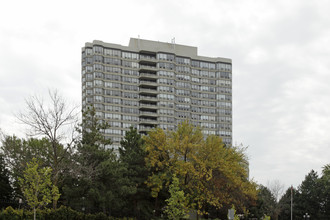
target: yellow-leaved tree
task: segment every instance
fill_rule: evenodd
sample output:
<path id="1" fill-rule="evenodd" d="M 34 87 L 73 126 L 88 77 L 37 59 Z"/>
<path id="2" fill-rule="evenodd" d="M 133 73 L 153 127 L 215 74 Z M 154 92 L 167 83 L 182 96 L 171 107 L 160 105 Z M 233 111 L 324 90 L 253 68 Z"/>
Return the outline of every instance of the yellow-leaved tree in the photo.
<path id="1" fill-rule="evenodd" d="M 166 132 L 159 128 L 150 131 L 145 138 L 145 144 L 147 153 L 146 162 L 147 166 L 151 170 L 151 174 L 148 179 L 147 184 L 151 189 L 153 197 L 157 198 L 161 190 L 167 189 L 174 174 L 179 180 L 179 187 L 184 193 L 189 209 L 196 210 L 198 214 L 207 214 L 207 208 L 211 206 L 219 209 L 225 205 L 232 204 L 243 209 L 247 206 L 247 201 L 255 200 L 256 196 L 256 189 L 254 184 L 247 180 L 247 172 L 244 168 L 243 164 L 245 159 L 244 154 L 239 148 L 227 147 L 223 144 L 221 137 L 211 135 L 205 138 L 201 129 L 192 125 L 186 121 L 179 125 L 176 131 Z"/>

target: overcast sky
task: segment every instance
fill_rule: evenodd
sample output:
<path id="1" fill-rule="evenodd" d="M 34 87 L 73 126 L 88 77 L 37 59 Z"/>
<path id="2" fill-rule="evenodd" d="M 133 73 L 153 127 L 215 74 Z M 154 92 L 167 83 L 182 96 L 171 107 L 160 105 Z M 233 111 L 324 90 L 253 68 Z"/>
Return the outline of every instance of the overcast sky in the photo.
<path id="1" fill-rule="evenodd" d="M 234 143 L 249 146 L 247 153 L 250 159 L 250 175 L 259 183 L 266 185 L 267 181 L 280 180 L 286 187 L 299 185 L 309 171 L 313 169 L 319 172 L 324 165 L 330 163 L 330 15 L 330 1 L 284 0 L 273 1 L 259 0 L 203 0 L 198 1 L 186 0 L 143 0 L 67 1 L 60 0 L 54 1 L 15 0 L 2 2 L 0 17 L 0 128 L 8 134 L 16 134 L 24 138 L 22 126 L 15 121 L 14 113 L 24 109 L 24 99 L 33 94 L 47 95 L 47 90 L 57 88 L 71 103 L 81 104 L 81 48 L 87 42 L 98 40 L 127 46 L 130 37 L 166 42 L 170 42 L 175 37 L 176 43 L 198 47 L 198 55 L 231 58 L 233 62 L 233 123 Z"/>

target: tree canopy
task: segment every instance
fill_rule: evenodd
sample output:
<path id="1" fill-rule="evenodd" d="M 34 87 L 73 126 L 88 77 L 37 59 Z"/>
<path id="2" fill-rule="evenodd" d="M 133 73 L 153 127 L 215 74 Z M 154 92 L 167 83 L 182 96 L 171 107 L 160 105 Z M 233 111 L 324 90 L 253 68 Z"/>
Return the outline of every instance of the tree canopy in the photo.
<path id="1" fill-rule="evenodd" d="M 147 155 L 146 159 L 147 165 L 153 174 L 149 176 L 147 184 L 151 188 L 153 197 L 157 197 L 162 189 L 168 189 L 173 174 L 179 179 L 180 187 L 184 192 L 190 209 L 195 210 L 200 214 L 206 214 L 208 206 L 214 207 L 218 209 L 228 204 L 234 204 L 242 209 L 246 208 L 247 202 L 256 198 L 256 193 L 254 185 L 247 180 L 247 171 L 243 168 L 244 157 L 241 151 L 232 147 L 225 147 L 221 140 L 218 136 L 210 135 L 205 140 L 200 128 L 195 128 L 186 121 L 179 125 L 177 130 L 172 132 L 166 132 L 161 129 L 157 128 L 151 131 L 145 138 Z"/>

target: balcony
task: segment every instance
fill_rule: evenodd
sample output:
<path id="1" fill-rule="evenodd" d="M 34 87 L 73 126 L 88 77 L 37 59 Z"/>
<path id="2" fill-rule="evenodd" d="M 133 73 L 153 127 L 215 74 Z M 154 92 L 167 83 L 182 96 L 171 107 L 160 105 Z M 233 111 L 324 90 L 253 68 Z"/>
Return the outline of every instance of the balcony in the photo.
<path id="1" fill-rule="evenodd" d="M 154 72 L 149 73 L 147 72 L 140 72 L 139 74 L 139 78 L 142 79 L 157 79 L 158 77 L 156 73 Z"/>
<path id="2" fill-rule="evenodd" d="M 156 56 L 148 55 L 140 55 L 140 61 L 143 62 L 150 62 L 154 63 L 157 62 Z"/>
<path id="3" fill-rule="evenodd" d="M 158 101 L 158 100 L 157 96 L 147 95 L 141 94 L 140 96 L 140 100 L 144 100 L 149 101 L 147 100 L 154 101 Z"/>
<path id="4" fill-rule="evenodd" d="M 152 103 L 154 104 L 150 104 L 142 103 L 140 102 L 139 108 L 142 109 L 157 109 L 157 102 Z"/>
<path id="5" fill-rule="evenodd" d="M 156 117 L 158 115 L 156 110 L 152 111 L 151 111 L 140 109 L 140 116 L 152 116 Z"/>
<path id="6" fill-rule="evenodd" d="M 156 87 L 156 89 L 154 88 L 150 88 L 140 87 L 139 90 L 140 95 L 144 95 L 143 94 L 147 95 L 152 94 L 157 94 L 158 92 Z"/>
<path id="7" fill-rule="evenodd" d="M 143 126 L 146 125 L 146 126 L 157 125 L 158 121 L 157 123 L 157 118 L 141 118 L 140 116 L 139 123 L 139 124 Z"/>
<path id="8" fill-rule="evenodd" d="M 139 132 L 144 134 L 148 134 L 146 133 L 155 127 L 155 125 L 149 126 L 139 125 Z"/>
<path id="9" fill-rule="evenodd" d="M 144 62 L 141 62 L 139 67 L 140 69 L 140 71 L 149 71 L 155 73 L 156 73 L 157 69 L 156 65 L 152 65 Z"/>
<path id="10" fill-rule="evenodd" d="M 140 78 L 139 83 L 140 85 L 144 85 L 149 86 L 147 85 L 151 86 L 155 86 L 159 85 L 157 84 L 157 80 L 156 79 L 154 80 L 150 80 L 152 79 L 148 80 L 143 79 L 141 80 Z"/>

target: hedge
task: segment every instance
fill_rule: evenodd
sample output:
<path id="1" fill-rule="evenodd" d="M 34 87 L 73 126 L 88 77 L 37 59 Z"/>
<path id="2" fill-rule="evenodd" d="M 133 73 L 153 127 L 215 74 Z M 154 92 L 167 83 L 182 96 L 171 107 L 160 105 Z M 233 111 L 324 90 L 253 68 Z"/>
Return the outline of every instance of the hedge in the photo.
<path id="1" fill-rule="evenodd" d="M 62 206 L 56 210 L 52 209 L 37 210 L 36 215 L 37 220 L 129 220 L 129 218 L 122 218 L 120 219 L 107 216 L 103 213 L 91 214 L 85 214 L 74 210 L 69 207 Z M 28 210 L 22 209 L 14 209 L 10 206 L 5 209 L 0 210 L 0 220 L 33 220 L 33 212 Z"/>

